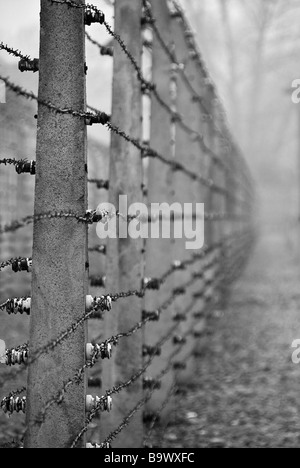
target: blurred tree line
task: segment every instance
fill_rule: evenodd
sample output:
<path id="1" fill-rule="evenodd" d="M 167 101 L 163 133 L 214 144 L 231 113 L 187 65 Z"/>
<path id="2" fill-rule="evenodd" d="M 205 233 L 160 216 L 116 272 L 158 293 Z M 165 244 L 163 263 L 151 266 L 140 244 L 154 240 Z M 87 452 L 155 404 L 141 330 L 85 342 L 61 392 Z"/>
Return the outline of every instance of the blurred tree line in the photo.
<path id="1" fill-rule="evenodd" d="M 257 178 L 266 185 L 287 184 L 295 188 L 297 183 L 297 155 L 299 142 L 300 110 L 291 100 L 292 89 L 291 84 L 293 80 L 300 77 L 300 31 L 299 27 L 300 13 L 299 0 L 182 0 L 198 37 L 199 45 L 225 105 L 232 130 L 245 153 Z"/>

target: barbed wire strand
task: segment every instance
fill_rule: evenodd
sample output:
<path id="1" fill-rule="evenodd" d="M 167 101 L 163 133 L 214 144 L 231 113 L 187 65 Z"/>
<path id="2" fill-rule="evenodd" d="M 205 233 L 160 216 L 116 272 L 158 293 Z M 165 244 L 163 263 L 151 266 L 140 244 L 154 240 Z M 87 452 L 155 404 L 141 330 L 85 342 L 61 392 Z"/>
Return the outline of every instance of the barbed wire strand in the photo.
<path id="1" fill-rule="evenodd" d="M 66 383 L 64 387 L 56 397 L 48 402 L 44 410 L 46 413 L 50 407 L 55 403 L 59 403 L 63 401 L 64 395 L 67 390 L 74 382 L 78 381 L 78 378 L 82 377 L 82 375 L 87 367 L 91 367 L 89 363 L 88 363 L 80 370 L 79 370 L 75 377 L 73 379 Z M 113 392 L 120 391 L 123 387 L 124 389 L 124 383 L 123 385 L 116 388 L 112 390 Z M 138 376 L 142 375 L 143 371 L 141 371 L 135 375 L 134 379 L 138 378 Z M 130 382 L 132 383 L 132 378 L 127 384 L 126 382 L 126 386 L 130 385 Z M 172 329 L 172 333 L 174 331 L 176 326 Z"/>
<path id="2" fill-rule="evenodd" d="M 0 50 L 4 50 L 5 51 L 9 54 L 17 58 L 28 60 L 30 56 L 22 54 L 23 53 L 19 50 L 11 47 L 1 41 L 0 44 Z"/>
<path id="3" fill-rule="evenodd" d="M 85 118 L 91 114 L 70 109 L 58 108 L 50 103 L 40 100 L 32 93 L 28 92 L 17 86 L 10 83 L 7 78 L 0 78 L 12 91 L 29 99 L 35 100 L 39 103 L 58 113 L 73 115 L 75 117 Z M 163 162 L 167 164 L 171 164 L 175 170 L 180 170 L 188 175 L 195 180 L 194 174 L 182 165 L 168 160 L 156 152 L 152 153 L 151 148 L 140 144 L 137 140 L 132 139 L 121 130 L 113 126 L 108 120 L 102 125 L 107 125 L 109 129 L 126 139 L 129 138 L 131 143 L 140 145 L 139 149 L 148 156 L 156 157 Z M 95 356 L 78 371 L 75 376 L 65 384 L 56 397 L 48 401 L 37 421 L 44 421 L 48 411 L 54 403 L 60 404 L 63 400 L 68 388 L 75 383 L 80 382 L 86 369 L 92 366 L 95 362 Z M 13 231 L 36 220 L 44 219 L 63 218 L 75 218 L 82 221 L 84 218 L 73 213 L 59 213 L 55 212 L 34 216 L 29 216 L 20 221 L 15 221 L 10 225 L 0 228 L 0 233 Z M 42 348 L 29 360 L 29 364 L 33 362 L 43 354 L 53 349 L 65 339 L 70 333 L 74 333 L 83 322 L 99 308 L 99 303 L 96 308 L 83 316 L 67 330 L 61 334 L 58 338 Z M 133 384 L 140 376 L 144 374 L 154 359 L 155 355 L 148 360 L 147 364 L 135 374 L 126 382 L 117 386 L 106 392 L 106 397 L 117 393 Z M 140 401 L 137 406 L 128 415 L 123 422 L 121 426 L 108 437 L 105 442 L 110 442 L 127 424 L 133 416 L 143 405 Z M 131 291 L 124 293 L 119 293 L 111 296 L 113 301 L 133 295 L 140 297 L 146 292 L 147 286 L 139 290 Z M 90 8 L 99 11 L 92 5 L 79 5 L 70 0 L 49 0 L 53 3 L 62 4 L 78 8 Z M 117 41 L 127 55 L 132 55 L 128 51 L 120 36 L 113 32 L 108 23 L 104 22 L 107 30 Z M 24 56 L 20 51 L 10 48 L 2 43 L 0 43 L 0 48 L 17 57 L 28 59 L 28 56 Z M 117 335 L 118 338 L 124 337 L 128 337 L 149 321 L 145 319 L 133 328 L 127 333 Z M 209 179 L 201 178 L 201 182 L 213 189 L 214 188 L 223 192 L 223 188 L 215 186 L 213 181 Z M 166 337 L 162 338 L 161 345 L 166 342 L 178 327 L 179 323 L 170 329 Z M 172 266 L 160 279 L 162 285 L 175 270 Z M 13 159 L 0 160 L 0 164 L 8 164 L 15 165 L 20 162 Z M 13 259 L 0 263 L 0 270 L 12 264 L 17 259 Z M 8 397 L 14 397 L 26 391 L 25 386 L 21 389 L 11 393 Z M 103 121 L 109 118 L 106 114 L 96 111 L 95 115 L 103 115 Z M 151 397 L 153 393 L 156 389 L 153 389 L 142 401 Z M 160 376 L 161 379 L 165 372 L 169 372 L 171 367 L 167 367 Z M 89 182 L 102 185 L 96 179 Z M 137 64 L 136 70 L 138 74 L 140 69 Z M 243 243 L 240 248 L 241 253 L 244 248 Z M 145 81 L 142 74 L 138 77 Z M 152 91 L 156 95 L 155 87 Z M 158 100 L 160 99 L 158 93 L 156 96 Z M 193 284 L 188 281 L 187 285 Z M 147 84 L 151 87 L 151 82 Z M 108 181 L 100 181 L 104 183 Z"/>
<path id="4" fill-rule="evenodd" d="M 32 100 L 54 112 L 58 114 L 69 115 L 83 119 L 87 119 L 96 115 L 82 111 L 78 111 L 73 109 L 67 108 L 61 108 L 56 106 L 50 102 L 42 100 L 38 97 L 32 92 L 27 91 L 20 86 L 15 84 L 10 81 L 8 77 L 3 77 L 5 76 L 0 75 L 0 80 L 3 81 L 8 89 L 16 94 L 16 95 L 24 97 L 28 100 Z M 99 117 L 99 123 L 105 124 L 110 118 L 105 112 L 100 112 L 95 117 Z M 48 0 L 53 1 L 55 0 Z"/>
<path id="5" fill-rule="evenodd" d="M 158 92 L 155 83 L 149 81 L 145 79 L 142 70 L 137 61 L 130 52 L 125 43 L 119 35 L 113 31 L 112 27 L 104 20 L 103 23 L 109 35 L 115 39 L 132 64 L 144 89 L 147 90 L 154 95 L 157 100 L 181 126 L 187 133 L 194 136 L 200 144 L 203 151 L 212 156 L 216 162 L 222 165 L 226 165 L 224 161 L 221 160 L 217 154 L 216 154 L 205 145 L 203 135 L 193 129 L 186 124 L 181 116 L 172 109 L 163 99 Z M 173 57 L 171 62 L 179 65 L 176 58 L 165 43 L 160 35 L 159 36 L 162 47 Z M 196 92 L 184 72 L 182 71 L 185 80 L 194 96 L 196 96 L 202 102 L 202 98 Z M 153 26 L 158 34 L 160 33 L 155 25 L 155 21 L 151 12 L 147 10 L 149 15 L 151 15 Z M 101 11 L 91 5 L 87 5 L 86 8 L 95 11 Z M 60 1 L 58 0 L 53 3 L 66 3 L 73 6 L 71 1 Z M 94 44 L 96 43 L 100 48 L 101 46 L 88 35 L 88 37 Z M 221 135 L 224 139 L 224 136 L 221 132 Z M 230 168 L 227 169 L 230 174 Z"/>
<path id="6" fill-rule="evenodd" d="M 137 73 L 139 79 L 147 89 L 151 92 L 156 89 L 156 86 L 144 79 L 143 73 L 137 62 L 133 56 L 128 49 L 125 43 L 119 35 L 115 33 L 110 25 L 106 21 L 104 16 L 103 24 L 109 35 L 115 39 L 118 43 L 123 51 L 131 62 L 133 66 Z M 95 6 L 90 4 L 86 5 L 80 5 L 75 3 L 71 0 L 48 0 L 52 3 L 65 4 L 71 7 L 77 8 L 81 8 L 99 13 L 103 15 L 103 12 Z M 169 48 L 164 43 L 164 47 L 168 54 L 171 54 L 172 59 L 172 63 L 174 63 L 173 59 L 175 59 L 175 63 L 178 63 Z M 183 75 L 193 93 L 193 95 L 197 95 L 191 84 L 183 71 Z M 155 25 L 154 19 L 152 15 L 151 8 L 149 11 L 149 6 L 145 5 L 145 9 L 153 20 L 152 23 Z M 221 133 L 221 137 L 226 138 L 223 134 Z M 162 47 L 164 42 L 161 37 L 162 43 Z M 200 101 L 201 101 L 201 96 L 198 96 Z"/>
<path id="7" fill-rule="evenodd" d="M 175 52 L 164 40 L 156 24 L 156 20 L 153 15 L 148 0 L 143 0 L 144 7 L 150 23 L 157 38 L 162 48 L 170 60 L 171 64 L 176 65 L 177 72 L 181 74 L 183 79 L 191 93 L 193 97 L 193 102 L 200 106 L 205 113 L 206 119 L 212 122 L 214 133 L 220 137 L 224 142 L 225 146 L 230 145 L 230 149 L 233 145 L 232 139 L 229 135 L 229 131 L 225 134 L 216 124 L 212 115 L 206 106 L 203 98 L 194 88 L 184 70 L 180 65 Z M 193 129 L 184 126 L 186 131 L 192 130 L 202 149 L 205 153 L 212 157 L 215 163 L 223 166 L 229 176 L 233 178 L 230 168 L 226 162 L 222 159 L 204 143 L 203 135 Z M 199 64 L 209 86 L 213 87 L 215 94 L 216 92 L 215 88 L 212 84 L 211 79 L 208 79 L 208 73 L 204 65 L 200 54 L 193 41 L 193 51 L 197 56 Z M 182 9 L 179 9 L 182 15 L 182 20 L 190 32 L 191 29 L 183 13 Z M 237 179 L 242 185 L 243 180 Z"/>
<path id="8" fill-rule="evenodd" d="M 98 310 L 102 310 L 102 307 L 105 303 L 107 297 L 109 297 L 115 302 L 121 299 L 134 296 L 144 297 L 145 293 L 151 286 L 151 282 L 142 287 L 140 290 L 134 290 L 113 294 L 109 294 L 101 298 L 97 304 L 91 311 L 87 312 L 67 329 L 61 333 L 58 337 L 36 351 L 30 356 L 26 365 L 31 365 L 42 355 L 54 349 L 78 329 L 83 323 L 94 315 Z M 171 305 L 173 300 L 180 295 L 185 294 L 187 288 L 193 284 L 197 280 L 197 276 L 193 274 L 190 280 L 185 284 L 178 288 L 175 288 L 172 294 L 168 300 L 166 300 L 160 308 L 161 311 L 165 310 Z M 119 334 L 109 339 L 104 343 L 117 343 L 118 339 L 125 337 L 129 337 L 143 327 L 143 325 L 149 321 L 145 319 L 135 325 L 132 329 L 127 332 Z M 190 259 L 180 262 L 180 269 L 185 268 L 192 265 L 203 258 L 208 251 L 209 253 L 212 247 L 206 247 L 203 253 L 201 254 L 192 255 Z M 160 288 L 171 274 L 179 269 L 174 263 L 159 279 L 156 279 L 156 283 Z M 0 308 L 4 308 L 9 300 L 0 306 Z"/>
<path id="9" fill-rule="evenodd" d="M 5 159 L 0 159 L 0 165 L 11 165 L 16 166 L 23 163 L 27 162 L 27 160 L 25 159 L 18 160 L 13 158 L 3 158 Z"/>
<path id="10" fill-rule="evenodd" d="M 74 377 L 70 379 L 64 384 L 62 388 L 57 394 L 57 395 L 52 398 L 46 403 L 44 407 L 40 412 L 40 414 L 36 417 L 34 421 L 30 422 L 27 427 L 25 433 L 28 429 L 30 427 L 37 425 L 41 426 L 46 420 L 46 417 L 48 412 L 54 404 L 61 405 L 63 402 L 66 394 L 69 388 L 75 384 L 79 384 L 82 380 L 84 376 L 86 370 L 93 367 L 97 361 L 97 350 L 94 350 L 93 354 L 90 360 L 89 360 L 75 373 Z"/>
<path id="11" fill-rule="evenodd" d="M 175 288 L 172 294 L 158 309 L 159 315 L 170 307 L 176 300 L 179 296 L 187 294 L 187 289 L 193 285 L 199 278 L 198 274 L 197 272 L 192 274 L 191 279 L 189 280 L 179 288 Z M 101 345 L 106 346 L 109 344 L 116 346 L 121 338 L 129 338 L 143 328 L 148 322 L 152 320 L 151 315 L 149 315 L 132 327 L 129 331 L 115 335 L 101 343 Z M 203 270 L 201 270 L 203 276 L 204 272 L 205 274 L 206 269 L 211 267 L 216 260 L 213 261 L 204 266 Z M 186 312 L 192 309 L 197 301 L 193 299 L 190 305 L 186 306 Z M 91 367 L 97 362 L 98 358 L 97 356 L 93 362 L 92 366 L 89 364 L 84 366 L 83 370 L 89 367 Z M 76 377 L 67 383 L 67 388 L 78 379 Z M 28 352 L 28 343 L 27 345 L 23 345 L 23 346 L 19 348 Z M 207 280 L 204 284 L 202 289 L 204 294 L 207 282 L 211 280 Z M 82 371 L 79 371 L 79 374 L 82 374 Z M 57 401 L 54 398 L 53 402 Z M 34 362 L 32 358 L 31 363 Z M 199 296 L 197 299 L 201 298 Z M 217 282 L 217 275 L 216 280 Z"/>
<path id="12" fill-rule="evenodd" d="M 98 360 L 97 351 L 95 350 L 91 360 L 86 363 L 75 375 L 74 377 L 66 382 L 63 387 L 56 396 L 49 400 L 41 411 L 39 415 L 32 424 L 41 424 L 45 422 L 46 415 L 50 408 L 55 404 L 61 404 L 63 401 L 68 388 L 82 380 L 85 370 L 94 366 Z M 105 397 L 111 396 L 120 392 L 124 389 L 130 386 L 142 375 L 143 375 L 152 363 L 156 356 L 152 355 L 143 367 L 126 382 L 114 387 L 110 390 L 106 392 Z M 142 326 L 149 322 L 149 317 L 138 324 L 129 331 L 118 335 L 102 343 L 106 345 L 109 343 L 116 345 L 120 338 L 132 336 L 136 332 L 142 328 Z M 156 348 L 160 348 L 172 337 L 174 333 L 179 327 L 179 323 L 176 323 L 166 334 L 162 339 L 160 339 L 154 347 Z M 170 299 L 161 306 L 160 310 L 164 310 L 170 306 Z M 172 299 L 178 297 L 179 293 L 175 293 Z M 191 286 L 191 279 L 185 287 Z M 191 310 L 193 304 L 186 309 Z M 83 430 L 87 430 L 86 425 Z M 82 437 L 83 433 L 81 432 L 80 438 Z M 196 280 L 193 277 L 193 282 Z M 99 404 L 101 407 L 101 400 Z"/>
<path id="13" fill-rule="evenodd" d="M 10 82 L 9 79 L 0 75 L 0 80 L 2 80 L 11 91 L 30 100 L 35 100 L 41 105 L 56 113 L 72 115 L 74 117 L 79 117 L 85 119 L 90 118 L 94 116 L 99 118 L 99 123 L 107 127 L 108 129 L 121 137 L 141 151 L 142 157 L 150 157 L 155 158 L 163 164 L 167 165 L 175 171 L 180 171 L 192 180 L 197 181 L 214 191 L 231 197 L 235 197 L 235 194 L 223 187 L 218 186 L 213 180 L 205 177 L 189 169 L 184 164 L 169 159 L 164 156 L 149 146 L 141 143 L 140 141 L 132 137 L 110 121 L 110 116 L 103 112 L 99 111 L 96 114 L 96 109 L 89 107 L 94 109 L 95 113 L 90 113 L 81 111 L 77 111 L 69 108 L 60 108 L 49 102 L 44 101 L 40 99 L 31 92 L 25 91 L 21 87 Z M 249 200 L 242 200 L 247 204 Z M 48 0 L 51 1 L 59 1 L 57 0 Z"/>
<path id="14" fill-rule="evenodd" d="M 89 33 L 85 32 L 85 35 L 89 42 L 95 46 L 99 49 L 101 55 L 113 55 L 113 47 L 109 44 L 105 45 L 101 44 L 92 37 L 91 37 Z M 107 53 L 103 53 L 103 51 L 107 51 L 105 52 Z M 109 52 L 108 54 L 107 52 L 108 50 Z"/>
<path id="15" fill-rule="evenodd" d="M 97 179 L 88 179 L 88 183 L 93 184 L 95 184 L 98 189 L 103 189 L 108 190 L 109 188 L 109 180 Z"/>
<path id="16" fill-rule="evenodd" d="M 158 390 L 157 388 L 153 388 L 145 397 L 141 399 L 135 407 L 131 410 L 118 427 L 118 428 L 111 432 L 106 439 L 102 443 L 104 446 L 111 443 L 129 424 L 134 415 L 150 400 L 154 392 Z M 165 368 L 156 378 L 157 381 L 161 381 L 173 368 L 173 364 L 172 360 L 176 355 L 176 351 Z M 180 352 L 181 348 L 177 351 Z"/>
<path id="17" fill-rule="evenodd" d="M 94 410 L 91 411 L 87 418 L 84 426 L 75 438 L 71 448 L 75 448 L 83 435 L 87 431 L 90 424 L 94 418 L 101 407 L 103 399 L 118 393 L 124 389 L 130 386 L 138 379 L 144 374 L 151 364 L 156 357 L 155 355 L 152 355 L 143 367 L 126 382 L 114 387 L 110 390 L 106 392 L 105 397 L 102 397 Z M 170 328 L 166 335 L 160 340 L 156 343 L 155 348 L 160 348 L 173 336 L 175 331 L 179 328 L 180 324 L 178 321 L 174 326 Z M 125 337 L 131 336 L 133 330 L 137 330 L 140 329 L 139 324 L 129 332 L 119 335 L 119 337 Z M 177 351 L 172 355 L 172 357 L 177 354 L 184 345 L 185 347 L 185 342 L 178 345 Z M 187 288 L 192 285 L 195 280 L 194 276 L 186 285 Z M 111 341 L 106 339 L 105 343 L 112 342 L 115 344 L 115 336 Z M 188 330 L 185 335 L 186 337 L 190 334 L 192 330 Z M 186 309 L 188 310 L 192 308 L 192 305 L 197 301 L 193 301 L 193 303 Z M 169 301 L 166 301 L 165 306 L 170 306 Z"/>
<path id="18" fill-rule="evenodd" d="M 119 393 L 123 390 L 129 387 L 139 379 L 146 371 L 149 368 L 153 361 L 157 356 L 151 356 L 143 367 L 132 376 L 131 376 L 129 380 L 114 387 L 106 392 L 104 397 L 100 398 L 100 400 L 96 406 L 89 414 L 86 419 L 85 425 L 79 432 L 72 443 L 71 448 L 75 448 L 82 437 L 88 430 L 90 424 L 94 418 L 101 408 L 103 399 L 108 397 Z M 161 340 L 159 340 L 155 346 L 161 347 L 172 337 L 174 333 L 179 327 L 179 323 L 178 323 L 172 327 Z M 172 358 L 181 350 L 184 344 L 179 344 L 177 350 L 172 354 Z M 157 380 L 161 380 L 164 374 L 162 373 Z M 110 441 L 105 441 L 106 444 Z"/>
<path id="19" fill-rule="evenodd" d="M 108 216 L 109 212 L 97 212 L 97 210 L 90 210 L 92 211 L 87 211 L 84 215 L 70 211 L 71 212 L 56 211 L 33 215 L 26 216 L 20 220 L 15 220 L 11 223 L 0 227 L 0 235 L 9 232 L 14 232 L 21 228 L 31 224 L 37 221 L 59 219 L 74 219 L 82 223 L 92 224 L 101 220 Z"/>

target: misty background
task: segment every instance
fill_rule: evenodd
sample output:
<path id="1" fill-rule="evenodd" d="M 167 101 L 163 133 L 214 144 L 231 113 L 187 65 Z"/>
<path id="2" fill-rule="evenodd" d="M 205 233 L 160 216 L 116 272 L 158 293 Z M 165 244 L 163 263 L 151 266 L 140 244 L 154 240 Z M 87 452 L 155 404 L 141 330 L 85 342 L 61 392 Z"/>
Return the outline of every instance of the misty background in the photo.
<path id="1" fill-rule="evenodd" d="M 300 447 L 299 369 L 290 362 L 290 346 L 293 340 L 300 337 L 299 320 L 299 222 L 300 200 L 299 191 L 300 169 L 300 106 L 292 103 L 292 82 L 300 76 L 300 5 L 298 0 L 181 0 L 196 35 L 199 48 L 225 108 L 231 132 L 241 148 L 256 183 L 258 224 L 262 234 L 259 247 L 251 259 L 250 269 L 234 293 L 226 317 L 203 344 L 209 350 L 201 357 L 198 384 L 194 400 L 181 402 L 190 405 L 189 412 L 197 410 L 201 418 L 198 426 L 180 436 L 185 447 L 190 443 L 182 437 L 195 437 L 195 443 L 199 443 L 199 434 L 203 445 L 214 444 L 221 445 L 220 436 L 229 433 L 244 446 L 264 444 L 283 446 L 283 434 L 287 437 L 285 444 L 291 445 L 291 440 Z M 0 106 L 0 149 L 4 157 L 35 159 L 36 105 L 14 96 L 9 96 L 9 105 Z M 40 0 L 0 0 L 0 40 L 32 58 L 39 57 L 39 22 Z M 17 176 L 13 169 L 0 173 L 0 214 L 5 212 L 5 223 L 32 214 L 34 178 Z M 112 57 L 100 56 L 98 48 L 87 42 L 87 101 L 92 107 L 111 113 Z M 96 125 L 89 129 L 90 173 L 105 179 L 108 174 L 108 150 L 110 134 L 104 127 Z M 18 60 L 0 51 L 0 73 L 27 90 L 38 91 L 38 73 L 19 73 Z M 0 246 L 0 260 L 20 255 L 31 256 L 32 226 L 23 232 L 8 235 Z M 0 293 L 4 300 L 15 295 L 15 291 L 28 295 L 31 280 L 15 274 L 12 281 L 11 272 L 5 270 L 1 275 Z M 0 338 L 6 336 L 8 347 L 23 342 L 19 337 L 21 332 L 27 340 L 28 317 L 15 317 L 13 328 L 10 320 L 3 320 Z M 105 29 L 97 24 L 87 29 L 91 36 L 104 45 L 110 41 Z M 106 13 L 108 23 L 113 24 L 113 10 L 108 0 L 91 1 Z M 89 193 L 90 208 L 96 207 L 100 199 L 96 190 L 93 195 Z M 28 212 L 18 205 L 18 200 L 23 200 L 28 196 Z M 91 264 L 91 274 L 99 272 L 99 261 L 97 267 Z M 250 428 L 241 431 L 241 424 L 248 423 Z M 5 425 L 4 436 L 9 433 Z M 278 440 L 273 440 L 276 431 Z"/>
<path id="2" fill-rule="evenodd" d="M 300 35 L 299 31 L 300 7 L 298 0 L 181 0 L 197 36 L 199 47 L 225 107 L 232 132 L 243 151 L 257 183 L 262 217 L 264 221 L 281 222 L 292 222 L 298 217 L 298 182 L 299 176 L 298 161 L 299 149 L 300 107 L 292 103 L 291 99 L 293 79 L 300 78 Z M 39 0 L 12 0 L 8 2 L 0 0 L 1 12 L 0 22 L 1 40 L 33 57 L 39 57 Z M 112 62 L 110 57 L 99 56 L 98 48 L 87 42 L 87 62 L 89 69 L 87 79 L 87 103 L 110 114 L 111 98 Z M 13 77 L 14 81 L 26 88 L 37 92 L 38 75 L 18 72 L 16 59 L 3 52 L 0 56 L 1 74 Z M 104 27 L 94 24 L 88 31 L 102 45 L 110 41 Z M 89 131 L 94 139 L 109 144 L 109 132 L 97 126 Z M 108 22 L 113 23 L 113 11 L 108 0 L 94 0 L 95 4 L 106 12 Z"/>

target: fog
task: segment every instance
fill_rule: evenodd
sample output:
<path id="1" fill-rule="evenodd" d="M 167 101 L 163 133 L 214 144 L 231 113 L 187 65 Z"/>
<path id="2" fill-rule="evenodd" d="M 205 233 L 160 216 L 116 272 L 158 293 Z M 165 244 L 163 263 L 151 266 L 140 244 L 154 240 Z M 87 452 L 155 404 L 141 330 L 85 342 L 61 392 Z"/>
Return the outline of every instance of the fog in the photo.
<path id="1" fill-rule="evenodd" d="M 198 39 L 198 44 L 224 104 L 232 132 L 243 150 L 255 177 L 264 188 L 268 187 L 268 194 L 278 198 L 273 204 L 283 203 L 287 212 L 293 217 L 297 216 L 298 152 L 299 107 L 291 102 L 292 81 L 300 77 L 298 63 L 300 59 L 300 45 L 299 28 L 300 12 L 299 3 L 294 0 L 200 0 L 184 0 L 184 5 Z M 32 57 L 38 57 L 39 29 L 39 0 L 12 0 L 8 2 L 0 0 L 1 10 L 0 24 L 2 40 Z M 99 109 L 110 112 L 111 92 L 111 58 L 100 57 L 96 47 L 87 43 L 87 61 L 89 68 L 87 83 L 88 102 Z M 14 77 L 22 86 L 31 85 L 32 90 L 37 91 L 37 77 L 33 78 L 16 73 Z M 89 30 L 94 38 L 103 44 L 109 40 L 103 27 L 93 26 Z M 94 138 L 109 143 L 109 134 L 104 130 L 94 129 L 90 132 Z M 95 0 L 95 4 L 106 12 L 109 21 L 113 23 L 112 10 L 104 0 Z M 1 57 L 1 69 L 9 65 L 16 66 L 16 60 L 2 52 Z"/>
<path id="2" fill-rule="evenodd" d="M 192 447 L 192 443 L 208 446 L 266 446 L 299 445 L 299 375 L 290 358 L 291 343 L 299 336 L 299 265 L 300 251 L 299 232 L 300 210 L 300 105 L 292 101 L 293 82 L 300 78 L 300 5 L 298 0 L 180 0 L 193 29 L 201 54 L 224 107 L 232 134 L 246 160 L 254 179 L 256 196 L 255 216 L 260 235 L 247 270 L 233 289 L 224 310 L 217 310 L 208 317 L 213 323 L 199 340 L 200 346 L 193 393 L 181 398 L 176 415 L 193 421 L 175 433 L 161 434 L 161 439 L 168 436 L 167 443 Z M 0 41 L 32 58 L 39 58 L 39 22 L 40 0 L 0 0 Z M 2 106 L 0 136 L 1 151 L 6 158 L 35 159 L 36 131 L 36 102 L 28 102 L 10 93 L 10 105 Z M 86 41 L 87 81 L 87 103 L 93 107 L 111 114 L 112 58 L 100 55 L 98 47 Z M 21 178 L 13 171 L 3 172 L 0 179 L 1 226 L 30 214 L 33 208 L 34 178 Z M 104 126 L 95 125 L 88 129 L 91 158 L 88 171 L 106 180 L 108 176 L 110 133 Z M 20 73 L 17 59 L 0 50 L 0 74 L 20 86 L 37 94 L 39 73 Z M 32 231 L 27 228 L 23 238 L 14 232 L 0 242 L 1 260 L 22 255 L 26 257 L 32 254 Z M 12 271 L 8 267 L 1 277 L 0 292 L 4 299 L 30 294 L 30 275 L 11 278 Z M 14 317 L 13 327 L 10 316 L 3 319 L 1 334 L 11 346 L 24 342 L 28 335 L 28 317 Z M 88 30 L 93 39 L 105 46 L 111 39 L 102 25 L 93 25 Z M 110 0 L 92 0 L 94 4 L 105 12 L 107 21 L 113 26 L 113 11 Z M 94 274 L 105 271 L 104 261 L 91 254 L 90 272 Z M 95 208 L 99 201 L 98 188 L 89 186 L 97 195 L 89 196 L 90 208 Z M 6 424 L 13 426 L 12 420 L 3 422 L 2 440 L 9 434 Z M 150 78 L 150 66 L 145 60 L 145 74 Z"/>

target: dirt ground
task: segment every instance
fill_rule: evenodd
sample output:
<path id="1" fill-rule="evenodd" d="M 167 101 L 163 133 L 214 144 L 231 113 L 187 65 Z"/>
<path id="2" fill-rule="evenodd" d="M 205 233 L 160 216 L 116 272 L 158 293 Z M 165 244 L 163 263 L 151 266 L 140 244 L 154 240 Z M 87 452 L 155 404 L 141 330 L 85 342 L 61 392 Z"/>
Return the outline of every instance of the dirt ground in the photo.
<path id="1" fill-rule="evenodd" d="M 293 364 L 291 357 L 294 350 L 290 347 L 294 339 L 300 339 L 300 303 L 298 238 L 297 228 L 292 227 L 280 232 L 276 229 L 266 229 L 261 235 L 246 271 L 234 287 L 227 310 L 212 321 L 213 333 L 203 338 L 203 352 L 201 357 L 196 360 L 197 376 L 186 397 L 182 397 L 176 414 L 175 423 L 159 434 L 164 447 L 198 448 L 257 448 L 300 448 L 300 365 Z"/>

